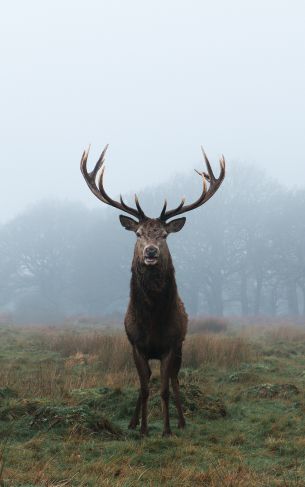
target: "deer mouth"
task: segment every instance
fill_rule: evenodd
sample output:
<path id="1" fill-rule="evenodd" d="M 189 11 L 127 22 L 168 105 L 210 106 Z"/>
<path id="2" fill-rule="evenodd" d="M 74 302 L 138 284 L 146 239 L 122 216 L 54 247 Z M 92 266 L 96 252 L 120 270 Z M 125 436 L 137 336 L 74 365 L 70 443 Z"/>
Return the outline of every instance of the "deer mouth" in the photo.
<path id="1" fill-rule="evenodd" d="M 145 257 L 144 260 L 145 265 L 149 266 L 153 266 L 157 264 L 158 262 L 158 258 L 156 257 Z"/>
<path id="2" fill-rule="evenodd" d="M 160 254 L 160 250 L 159 249 L 156 245 L 150 244 L 144 248 L 143 256 L 144 260 L 144 264 L 147 266 L 153 266 L 157 264 L 158 262 L 158 258 Z"/>

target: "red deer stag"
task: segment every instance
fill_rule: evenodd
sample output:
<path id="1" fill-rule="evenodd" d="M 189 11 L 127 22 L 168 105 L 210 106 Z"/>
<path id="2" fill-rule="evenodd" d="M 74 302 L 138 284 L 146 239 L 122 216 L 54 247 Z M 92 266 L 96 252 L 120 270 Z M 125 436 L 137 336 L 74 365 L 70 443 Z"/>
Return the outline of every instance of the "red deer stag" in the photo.
<path id="1" fill-rule="evenodd" d="M 198 172 L 202 179 L 203 186 L 201 195 L 194 203 L 186 205 L 184 198 L 175 209 L 167 210 L 166 200 L 159 217 L 155 219 L 145 215 L 135 194 L 135 208 L 128 206 L 120 196 L 120 201 L 113 200 L 105 191 L 103 181 L 106 146 L 92 172 L 87 171 L 88 150 L 84 152 L 81 161 L 81 170 L 88 186 L 95 196 L 103 202 L 135 217 L 137 221 L 124 215 L 120 215 L 120 222 L 125 229 L 135 232 L 137 237 L 131 271 L 130 299 L 125 319 L 125 329 L 133 350 L 133 355 L 140 382 L 140 390 L 134 413 L 129 425 L 133 430 L 138 424 L 141 411 L 141 435 L 147 435 L 147 405 L 149 393 L 149 381 L 151 374 L 149 359 L 157 359 L 161 361 L 161 396 L 164 421 L 163 436 L 171 435 L 169 416 L 169 380 L 171 380 L 175 402 L 179 417 L 178 428 L 184 428 L 185 422 L 179 395 L 178 373 L 181 365 L 182 353 L 182 344 L 185 338 L 187 327 L 187 314 L 177 291 L 174 268 L 166 240 L 167 236 L 171 233 L 180 231 L 185 223 L 185 217 L 166 222 L 171 218 L 199 207 L 208 201 L 220 186 L 225 176 L 225 161 L 223 155 L 220 161 L 220 177 L 216 179 L 206 155 L 203 151 L 207 172 Z"/>

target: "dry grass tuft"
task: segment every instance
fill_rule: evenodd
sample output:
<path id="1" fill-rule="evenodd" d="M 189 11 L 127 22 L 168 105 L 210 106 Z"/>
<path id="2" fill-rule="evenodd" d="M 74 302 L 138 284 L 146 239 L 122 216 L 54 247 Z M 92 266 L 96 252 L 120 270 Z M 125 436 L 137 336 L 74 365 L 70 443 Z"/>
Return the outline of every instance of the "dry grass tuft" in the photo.
<path id="1" fill-rule="evenodd" d="M 183 366 L 197 368 L 203 365 L 213 364 L 218 366 L 233 367 L 237 366 L 244 362 L 250 362 L 255 359 L 255 355 L 249 343 L 241 337 L 230 337 L 223 335 L 211 335 L 206 334 L 202 335 L 193 335 L 187 338 L 184 348 L 183 355 Z"/>
<path id="2" fill-rule="evenodd" d="M 0 374 L 1 387 L 9 387 L 15 390 L 24 397 L 67 397 L 73 389 L 100 387 L 102 385 L 112 387 L 133 386 L 138 384 L 138 379 L 131 352 L 131 347 L 124 333 L 105 334 L 105 332 L 93 330 L 69 330 L 57 328 L 39 329 L 23 329 L 17 344 L 21 351 L 21 357 L 16 356 L 15 360 L 1 361 Z M 253 351 L 245 339 L 238 337 L 231 337 L 220 334 L 202 334 L 188 336 L 184 344 L 183 355 L 183 367 L 192 368 L 208 365 L 228 367 L 237 366 L 244 362 L 252 361 L 254 357 Z M 31 350 L 40 350 L 34 362 L 29 363 L 23 356 L 26 346 Z M 158 362 L 152 363 L 154 372 L 158 366 Z"/>
<path id="3" fill-rule="evenodd" d="M 290 325 L 292 326 L 278 326 L 274 328 L 268 329 L 265 330 L 265 335 L 271 342 L 280 341 L 288 342 L 303 341 L 305 340 L 305 327 Z"/>
<path id="4" fill-rule="evenodd" d="M 104 332 L 90 331 L 83 333 L 62 331 L 52 336 L 48 335 L 44 345 L 52 351 L 58 352 L 61 356 L 66 357 L 66 367 L 68 368 L 74 365 L 88 363 L 96 361 L 104 372 L 110 372 L 115 373 L 134 369 L 134 365 L 131 352 L 131 347 L 125 335 L 121 333 L 111 334 L 105 334 Z M 189 335 L 184 343 L 183 352 L 183 367 L 189 367 L 196 368 L 202 365 L 212 364 L 229 367 L 238 365 L 243 362 L 248 362 L 254 360 L 254 353 L 248 342 L 243 337 L 233 337 L 220 334 L 218 335 L 205 333 L 203 334 Z"/>

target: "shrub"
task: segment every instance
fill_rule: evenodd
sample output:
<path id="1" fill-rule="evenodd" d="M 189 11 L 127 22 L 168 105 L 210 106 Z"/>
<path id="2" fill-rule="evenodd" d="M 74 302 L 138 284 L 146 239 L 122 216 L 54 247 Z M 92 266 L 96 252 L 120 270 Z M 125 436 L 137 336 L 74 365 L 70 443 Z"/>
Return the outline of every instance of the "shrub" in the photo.
<path id="1" fill-rule="evenodd" d="M 201 317 L 190 320 L 189 325 L 189 333 L 224 333 L 228 330 L 229 322 L 227 319 L 220 317 L 215 317 L 211 316 L 209 317 Z"/>

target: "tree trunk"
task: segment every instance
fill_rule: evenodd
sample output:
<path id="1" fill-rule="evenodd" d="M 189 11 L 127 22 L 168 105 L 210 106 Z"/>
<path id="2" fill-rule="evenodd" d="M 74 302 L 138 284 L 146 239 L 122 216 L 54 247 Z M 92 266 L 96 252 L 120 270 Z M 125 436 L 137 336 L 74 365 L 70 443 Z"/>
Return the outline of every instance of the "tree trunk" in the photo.
<path id="1" fill-rule="evenodd" d="M 303 300 L 302 307 L 302 315 L 305 316 L 305 286 L 300 286 L 301 291 L 302 295 L 302 302 Z"/>
<path id="2" fill-rule="evenodd" d="M 222 286 L 223 288 L 222 276 L 220 272 L 216 272 L 213 276 L 213 278 L 211 284 L 211 293 L 213 305 L 213 314 L 217 315 L 218 316 L 223 316 L 223 291 Z"/>
<path id="3" fill-rule="evenodd" d="M 287 284 L 287 295 L 288 311 L 290 315 L 294 316 L 298 316 L 299 314 L 299 310 L 297 292 L 296 282 L 292 280 L 290 280 Z"/>
<path id="4" fill-rule="evenodd" d="M 274 286 L 271 288 L 270 299 L 270 313 L 272 316 L 276 316 L 277 312 L 277 290 L 276 286 Z"/>
<path id="5" fill-rule="evenodd" d="M 257 276 L 256 281 L 256 286 L 254 300 L 254 315 L 258 315 L 260 311 L 261 304 L 261 300 L 262 284 L 263 281 L 261 276 Z"/>
<path id="6" fill-rule="evenodd" d="M 246 269 L 242 269 L 241 276 L 241 282 L 240 295 L 241 307 L 242 315 L 246 317 L 249 313 L 248 297 L 247 286 L 247 276 L 245 270 Z"/>

